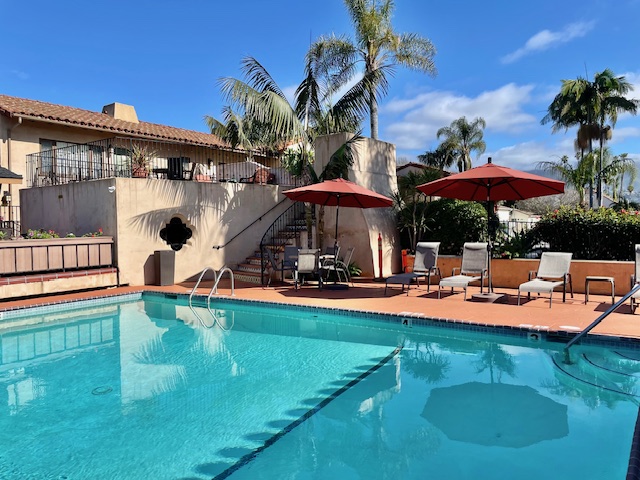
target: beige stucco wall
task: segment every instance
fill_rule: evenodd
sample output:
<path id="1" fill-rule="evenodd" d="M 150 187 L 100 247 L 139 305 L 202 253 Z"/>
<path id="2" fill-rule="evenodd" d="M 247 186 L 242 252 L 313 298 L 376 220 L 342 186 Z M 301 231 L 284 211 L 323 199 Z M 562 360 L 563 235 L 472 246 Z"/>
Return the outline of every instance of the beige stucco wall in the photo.
<path id="1" fill-rule="evenodd" d="M 378 250 L 378 234 L 381 234 L 383 255 L 382 270 L 383 277 L 400 270 L 401 255 L 394 208 L 368 209 L 342 208 L 339 213 L 338 228 L 338 241 L 342 248 L 355 247 L 353 261 L 363 269 L 363 275 L 379 277 L 380 272 Z M 396 152 L 393 144 L 367 138 L 363 139 L 355 144 L 356 153 L 354 163 L 349 173 L 349 180 L 383 195 L 390 196 L 397 190 L 396 171 Z M 316 142 L 315 172 L 321 172 L 333 153 L 350 138 L 351 134 L 337 134 L 321 137 Z M 333 244 L 335 235 L 335 227 L 336 207 L 325 207 L 324 246 Z"/>
<path id="2" fill-rule="evenodd" d="M 255 250 L 267 228 L 291 203 L 282 196 L 277 185 L 262 185 L 227 183 L 205 183 L 148 179 L 114 178 L 23 190 L 21 193 L 23 228 L 52 228 L 63 234 L 70 232 L 81 234 L 102 228 L 105 234 L 114 236 L 116 247 L 116 261 L 120 270 L 120 281 L 124 284 L 150 284 L 155 282 L 154 251 L 170 249 L 158 235 L 174 215 L 184 220 L 193 232 L 193 236 L 183 248 L 175 254 L 175 282 L 195 277 L 207 266 L 217 269 L 240 262 Z M 214 249 L 216 245 L 222 245 L 247 227 L 243 233 L 224 248 Z"/>
<path id="3" fill-rule="evenodd" d="M 9 189 L 5 184 L 1 189 L 11 191 L 13 200 L 11 205 L 19 207 L 19 191 L 28 185 L 26 155 L 40 152 L 40 140 L 44 139 L 76 143 L 83 143 L 113 137 L 113 132 L 104 132 L 100 131 L 27 120 L 18 121 L 18 117 L 9 117 L 0 115 L 0 166 L 7 168 L 15 173 L 23 176 L 23 183 L 19 185 L 11 185 Z"/>

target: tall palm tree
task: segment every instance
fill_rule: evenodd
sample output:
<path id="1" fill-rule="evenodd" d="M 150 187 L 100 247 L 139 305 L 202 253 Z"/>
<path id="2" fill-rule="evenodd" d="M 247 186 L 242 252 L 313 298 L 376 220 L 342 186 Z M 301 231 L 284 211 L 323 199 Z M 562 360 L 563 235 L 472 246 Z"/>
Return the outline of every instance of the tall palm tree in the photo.
<path id="1" fill-rule="evenodd" d="M 323 67 L 322 60 L 317 50 L 311 49 L 306 58 L 304 79 L 296 91 L 295 105 L 291 105 L 275 81 L 264 67 L 255 58 L 247 57 L 242 61 L 242 70 L 246 81 L 233 78 L 222 78 L 219 82 L 224 97 L 231 105 L 224 110 L 228 122 L 222 122 L 207 116 L 205 119 L 214 133 L 218 133 L 227 141 L 239 141 L 242 146 L 255 148 L 263 141 L 267 143 L 261 147 L 283 152 L 289 145 L 298 144 L 297 149 L 287 155 L 286 161 L 298 175 L 303 176 L 309 184 L 342 175 L 353 162 L 352 147 L 360 137 L 359 133 L 334 153 L 324 171 L 318 176 L 313 169 L 313 143 L 316 135 L 358 130 L 366 105 L 366 82 L 361 84 L 360 88 L 353 88 L 334 103 L 331 99 L 336 90 L 334 80 Z M 258 130 L 247 131 L 247 126 Z M 306 217 L 310 218 L 310 206 Z"/>
<path id="2" fill-rule="evenodd" d="M 604 167 L 603 163 L 604 145 L 606 141 L 611 138 L 611 133 L 617 121 L 619 114 L 627 112 L 635 115 L 640 104 L 638 100 L 625 98 L 634 87 L 622 76 L 616 76 L 609 68 L 595 74 L 593 82 L 580 77 L 575 80 L 563 80 L 561 90 L 549 107 L 547 115 L 542 119 L 542 124 L 553 121 L 555 130 L 580 125 L 578 133 L 578 144 L 582 147 L 588 140 L 590 153 L 592 151 L 591 140 L 595 139 L 599 140 L 600 154 L 598 161 L 598 202 L 601 207 L 603 201 L 602 188 L 604 179 L 601 173 Z"/>
<path id="3" fill-rule="evenodd" d="M 449 127 L 440 128 L 437 132 L 437 138 L 445 137 L 443 144 L 448 149 L 454 152 L 454 157 L 460 172 L 468 170 L 472 167 L 471 153 L 475 151 L 482 155 L 486 149 L 486 144 L 483 139 L 483 129 L 486 128 L 486 121 L 481 117 L 476 118 L 470 124 L 467 120 L 465 116 L 453 121 Z"/>
<path id="4" fill-rule="evenodd" d="M 311 46 L 311 50 L 320 53 L 319 67 L 325 72 L 332 72 L 337 88 L 343 86 L 361 72 L 363 77 L 353 88 L 358 89 L 365 88 L 367 92 L 368 111 L 370 116 L 371 138 L 378 139 L 378 99 L 387 93 L 388 78 L 393 72 L 395 66 L 399 65 L 434 76 L 436 72 L 433 60 L 436 50 L 430 40 L 413 33 L 405 33 L 399 34 L 394 31 L 391 22 L 394 6 L 393 0 L 344 0 L 354 28 L 355 42 L 344 36 L 335 36 L 321 37 Z"/>

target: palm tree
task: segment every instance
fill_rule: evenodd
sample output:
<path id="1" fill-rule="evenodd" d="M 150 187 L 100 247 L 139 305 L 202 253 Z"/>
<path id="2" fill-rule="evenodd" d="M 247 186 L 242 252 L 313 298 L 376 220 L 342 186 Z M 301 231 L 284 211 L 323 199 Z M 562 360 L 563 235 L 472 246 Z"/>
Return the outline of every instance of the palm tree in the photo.
<path id="1" fill-rule="evenodd" d="M 435 48 L 430 40 L 413 33 L 396 34 L 391 24 L 391 19 L 394 8 L 394 0 L 344 0 L 355 31 L 355 41 L 343 36 L 339 37 L 335 36 L 321 37 L 312 45 L 311 50 L 319 54 L 319 68 L 324 72 L 330 72 L 335 80 L 334 84 L 338 89 L 361 72 L 363 77 L 352 89 L 365 89 L 367 93 L 368 111 L 370 116 L 371 138 L 378 139 L 378 99 L 387 92 L 388 78 L 393 72 L 395 66 L 400 65 L 432 75 L 436 73 L 434 62 Z"/>
<path id="2" fill-rule="evenodd" d="M 598 189 L 598 204 L 602 206 L 603 164 L 604 144 L 611 136 L 612 130 L 615 126 L 619 114 L 627 112 L 635 115 L 639 104 L 638 100 L 625 98 L 634 87 L 622 76 L 616 76 L 609 68 L 595 74 L 593 82 L 580 77 L 575 80 L 563 80 L 561 90 L 549 107 L 547 115 L 541 120 L 543 124 L 550 121 L 554 121 L 554 130 L 580 125 L 577 144 L 583 149 L 588 141 L 590 153 L 592 150 L 591 141 L 595 139 L 599 140 L 600 152 L 597 171 Z"/>
<path id="3" fill-rule="evenodd" d="M 454 146 L 448 142 L 444 142 L 432 151 L 427 151 L 423 154 L 417 156 L 419 160 L 426 165 L 437 168 L 441 170 L 451 167 L 456 159 L 455 150 Z"/>
<path id="4" fill-rule="evenodd" d="M 561 157 L 559 161 L 549 161 L 539 162 L 537 167 L 545 171 L 557 175 L 564 181 L 575 189 L 578 194 L 580 206 L 585 204 L 585 192 L 586 188 L 593 180 L 595 172 L 594 170 L 595 162 L 592 154 L 583 156 L 577 156 L 578 161 L 575 167 L 569 163 L 569 158 L 565 155 Z"/>
<path id="5" fill-rule="evenodd" d="M 227 141 L 236 141 L 245 148 L 266 148 L 283 153 L 289 145 L 297 144 L 295 151 L 286 154 L 286 162 L 296 174 L 304 177 L 309 184 L 336 177 L 335 165 L 347 162 L 347 166 L 342 165 L 336 170 L 342 174 L 354 162 L 350 155 L 351 147 L 360 137 L 359 133 L 334 154 L 323 172 L 318 177 L 313 168 L 313 142 L 317 135 L 358 130 L 366 105 L 365 88 L 367 84 L 363 83 L 360 88 L 353 88 L 333 104 L 332 97 L 336 90 L 333 79 L 323 67 L 318 51 L 313 49 L 306 55 L 305 78 L 296 91 L 295 107 L 291 105 L 280 88 L 267 71 L 256 59 L 249 57 L 242 60 L 242 68 L 246 81 L 233 78 L 222 78 L 219 82 L 224 97 L 231 105 L 224 109 L 226 122 L 222 122 L 210 117 L 204 117 L 214 133 L 218 133 Z"/>
<path id="6" fill-rule="evenodd" d="M 437 132 L 437 138 L 445 137 L 443 144 L 445 149 L 452 151 L 460 172 L 468 170 L 472 167 L 471 152 L 476 151 L 480 154 L 485 153 L 486 145 L 483 139 L 483 129 L 487 127 L 485 120 L 481 117 L 474 119 L 470 124 L 465 116 L 453 121 L 449 127 L 440 128 Z"/>

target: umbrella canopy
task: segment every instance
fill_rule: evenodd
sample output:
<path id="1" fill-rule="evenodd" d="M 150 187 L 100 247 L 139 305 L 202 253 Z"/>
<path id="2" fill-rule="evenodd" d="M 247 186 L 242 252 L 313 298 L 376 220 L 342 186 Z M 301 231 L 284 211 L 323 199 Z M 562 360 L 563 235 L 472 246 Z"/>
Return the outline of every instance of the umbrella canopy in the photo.
<path id="1" fill-rule="evenodd" d="M 418 186 L 417 189 L 426 195 L 473 201 L 489 201 L 489 212 L 493 209 L 493 202 L 504 200 L 518 200 L 562 193 L 564 192 L 564 182 L 493 164 L 490 157 L 487 163 L 481 166 Z M 492 239 L 489 238 L 488 246 L 489 254 L 488 270 L 489 292 L 487 299 L 493 296 L 493 292 L 491 272 L 491 261 Z M 486 219 L 489 223 L 490 213 Z"/>
<path id="2" fill-rule="evenodd" d="M 518 448 L 529 446 L 542 441 L 562 438 L 568 435 L 568 426 L 567 407 L 539 394 L 532 387 L 495 383 L 472 382 L 454 386 L 433 389 L 421 415 L 439 429 L 450 439 L 479 445 Z"/>
<path id="3" fill-rule="evenodd" d="M 347 180 L 339 178 L 334 180 L 327 180 L 322 182 L 293 189 L 284 192 L 285 195 L 292 200 L 299 201 L 328 206 L 366 208 L 390 207 L 393 203 L 392 199 L 372 191 Z"/>
<path id="4" fill-rule="evenodd" d="M 339 207 L 366 208 L 373 208 L 388 207 L 393 204 L 393 200 L 387 197 L 342 178 L 331 180 L 326 180 L 322 182 L 292 189 L 284 192 L 285 195 L 292 200 L 306 202 L 326 206 L 336 206 L 336 222 L 334 248 L 337 246 L 338 232 Z"/>
<path id="5" fill-rule="evenodd" d="M 429 196 L 437 196 L 462 200 L 481 201 L 517 200 L 563 193 L 564 191 L 564 182 L 517 170 L 493 164 L 490 158 L 487 164 L 425 184 L 416 187 L 422 192 Z"/>

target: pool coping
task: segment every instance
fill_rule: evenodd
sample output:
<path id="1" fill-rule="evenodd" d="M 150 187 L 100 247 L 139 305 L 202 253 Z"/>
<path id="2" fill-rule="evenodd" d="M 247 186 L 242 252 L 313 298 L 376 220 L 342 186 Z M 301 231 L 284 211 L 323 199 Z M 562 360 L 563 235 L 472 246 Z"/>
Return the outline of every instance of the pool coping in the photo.
<path id="1" fill-rule="evenodd" d="M 402 325 L 410 327 L 414 325 L 448 328 L 465 331 L 496 334 L 524 338 L 534 342 L 540 340 L 561 343 L 566 343 L 577 335 L 579 331 L 554 330 L 546 326 L 524 324 L 516 326 L 500 325 L 443 317 L 430 316 L 417 312 L 385 312 L 364 309 L 307 305 L 269 300 L 242 298 L 223 294 L 210 297 L 215 302 L 224 301 L 232 303 L 258 305 L 279 306 L 294 310 L 313 311 L 377 320 L 388 321 L 399 319 Z M 190 292 L 169 292 L 141 289 L 133 292 L 114 292 L 74 299 L 63 298 L 59 299 L 48 298 L 45 302 L 34 305 L 23 305 L 0 309 L 0 322 L 28 315 L 56 312 L 67 309 L 69 304 L 74 304 L 74 308 L 108 304 L 118 301 L 133 301 L 149 297 L 188 301 L 191 296 Z M 581 340 L 581 344 L 623 348 L 640 349 L 640 338 L 590 333 Z M 208 296 L 204 294 L 196 294 L 192 297 L 206 306 Z"/>

